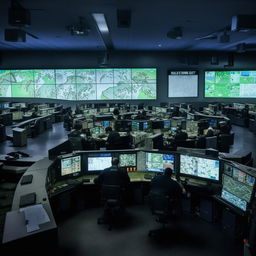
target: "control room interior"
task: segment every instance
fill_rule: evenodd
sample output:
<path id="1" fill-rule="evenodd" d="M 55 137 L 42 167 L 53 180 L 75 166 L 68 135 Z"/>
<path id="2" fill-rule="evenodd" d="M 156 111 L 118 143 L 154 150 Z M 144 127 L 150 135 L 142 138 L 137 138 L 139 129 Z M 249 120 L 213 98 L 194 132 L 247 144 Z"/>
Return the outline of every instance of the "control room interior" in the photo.
<path id="1" fill-rule="evenodd" d="M 256 53 L 256 2 L 251 0 L 225 0 L 121 1 L 105 0 L 83 1 L 3 0 L 0 9 L 0 225 L 0 255 L 12 254 L 17 248 L 21 255 L 123 255 L 217 255 L 256 256 L 256 203 L 255 199 L 256 175 L 256 75 L 255 61 Z M 128 173 L 130 184 L 124 196 L 125 217 L 104 225 L 99 220 L 106 207 L 102 199 L 102 192 L 94 181 L 112 162 L 116 157 L 119 161 L 119 168 Z M 157 177 L 163 175 L 166 168 L 173 169 L 172 179 L 180 183 L 185 191 L 180 201 L 183 211 L 178 222 L 173 218 L 163 225 L 152 211 L 150 197 L 151 181 Z M 151 230 L 159 228 L 163 234 L 152 236 Z M 110 126 L 113 132 L 106 132 Z"/>

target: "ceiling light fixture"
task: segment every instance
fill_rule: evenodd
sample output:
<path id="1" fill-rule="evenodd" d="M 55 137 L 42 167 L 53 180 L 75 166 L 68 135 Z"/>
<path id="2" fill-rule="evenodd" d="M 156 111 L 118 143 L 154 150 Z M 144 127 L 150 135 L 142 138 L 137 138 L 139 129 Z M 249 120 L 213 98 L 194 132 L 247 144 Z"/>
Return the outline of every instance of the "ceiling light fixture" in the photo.
<path id="1" fill-rule="evenodd" d="M 102 13 L 92 13 L 92 15 L 97 25 L 100 32 L 105 34 L 108 33 L 109 33 L 109 31 L 108 27 L 105 17 L 106 16 Z"/>

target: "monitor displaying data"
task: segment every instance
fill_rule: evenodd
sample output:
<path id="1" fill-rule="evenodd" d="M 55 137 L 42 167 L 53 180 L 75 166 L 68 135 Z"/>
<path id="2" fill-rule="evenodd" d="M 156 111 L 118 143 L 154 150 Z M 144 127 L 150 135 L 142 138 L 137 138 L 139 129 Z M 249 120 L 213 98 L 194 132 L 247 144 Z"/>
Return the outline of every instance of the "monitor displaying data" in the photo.
<path id="1" fill-rule="evenodd" d="M 254 177 L 239 169 L 231 165 L 232 164 L 225 163 L 224 165 L 223 182 L 222 180 L 223 186 L 221 196 L 224 199 L 233 205 L 243 210 L 244 211 L 246 211 L 248 203 L 250 203 L 252 196 L 253 191 L 255 182 L 255 177 Z"/>
<path id="2" fill-rule="evenodd" d="M 136 153 L 122 153 L 124 154 L 119 154 L 119 166 L 124 168 L 127 172 L 132 172 L 137 171 L 136 158 Z"/>
<path id="3" fill-rule="evenodd" d="M 69 157 L 61 159 L 61 176 L 76 174 L 80 172 L 81 172 L 81 156 L 71 156 L 73 157 Z"/>
<path id="4" fill-rule="evenodd" d="M 168 77 L 168 97 L 198 97 L 198 71 L 170 71 Z"/>
<path id="5" fill-rule="evenodd" d="M 256 98 L 256 71 L 205 71 L 205 97 L 211 97 L 242 98 Z"/>
<path id="6" fill-rule="evenodd" d="M 21 70 L 0 70 L 0 97 L 18 97 L 41 98 L 45 98 L 67 100 L 109 100 L 156 99 L 157 84 L 156 73 L 156 68 L 103 68 L 99 69 L 43 69 Z M 102 112 L 108 112 L 109 108 L 105 108 Z"/>
<path id="7" fill-rule="evenodd" d="M 163 172 L 165 168 L 170 168 L 174 170 L 174 155 L 170 154 L 154 153 L 150 152 L 146 152 L 146 170 L 148 171 L 159 172 Z"/>
<path id="8" fill-rule="evenodd" d="M 180 174 L 188 175 L 217 181 L 219 180 L 219 160 L 204 158 L 194 156 L 184 155 L 180 155 Z"/>
<path id="9" fill-rule="evenodd" d="M 112 155 L 108 153 L 100 153 L 100 154 L 89 156 L 88 157 L 88 171 L 101 171 L 107 168 L 111 167 L 112 163 L 111 164 L 112 159 Z"/>

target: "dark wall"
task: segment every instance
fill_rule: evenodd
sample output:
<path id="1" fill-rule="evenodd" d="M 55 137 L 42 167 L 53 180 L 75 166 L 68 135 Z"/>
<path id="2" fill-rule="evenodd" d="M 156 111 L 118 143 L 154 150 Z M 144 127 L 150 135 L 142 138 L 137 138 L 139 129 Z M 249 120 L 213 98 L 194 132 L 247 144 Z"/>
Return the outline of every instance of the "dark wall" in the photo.
<path id="1" fill-rule="evenodd" d="M 157 77 L 158 86 L 157 89 L 157 101 L 142 101 L 146 104 L 157 104 L 161 102 L 171 102 L 175 103 L 180 102 L 242 102 L 255 103 L 256 99 L 226 99 L 204 98 L 204 70 L 228 70 L 251 69 L 256 69 L 256 53 L 238 54 L 231 55 L 230 53 L 216 53 L 202 52 L 198 53 L 184 52 L 148 52 L 110 52 L 107 62 L 107 67 L 116 68 L 122 67 L 139 68 L 156 67 L 158 72 Z M 103 52 L 65 52 L 59 51 L 55 52 L 45 51 L 29 51 L 25 52 L 12 51 L 8 52 L 2 52 L 1 56 L 0 69 L 19 69 L 42 68 L 98 68 L 103 59 Z M 168 81 L 167 70 L 199 70 L 199 98 L 168 98 Z M 74 102 L 61 101 L 57 100 L 40 100 L 40 102 L 60 102 L 68 106 L 74 104 Z M 19 99 L 14 101 L 38 102 L 38 99 Z M 213 57 L 218 57 L 218 64 L 212 64 Z M 130 101 L 133 103 L 137 103 L 141 101 Z"/>

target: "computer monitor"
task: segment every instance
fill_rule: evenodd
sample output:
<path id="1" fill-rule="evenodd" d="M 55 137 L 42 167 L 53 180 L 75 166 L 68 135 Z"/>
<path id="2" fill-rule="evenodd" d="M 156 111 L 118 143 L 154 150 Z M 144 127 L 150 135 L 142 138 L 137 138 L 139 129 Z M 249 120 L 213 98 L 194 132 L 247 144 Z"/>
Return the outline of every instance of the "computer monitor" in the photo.
<path id="1" fill-rule="evenodd" d="M 123 154 L 119 154 L 119 166 L 124 168 L 125 170 L 129 172 L 134 171 L 136 171 L 137 170 L 136 165 L 136 153 L 121 153 Z"/>
<path id="2" fill-rule="evenodd" d="M 95 127 L 99 127 L 102 126 L 102 122 L 100 121 L 95 121 L 94 124 Z"/>
<path id="3" fill-rule="evenodd" d="M 102 123 L 103 127 L 107 127 L 111 126 L 110 123 L 110 121 L 102 121 Z"/>
<path id="4" fill-rule="evenodd" d="M 217 120 L 212 119 L 210 120 L 209 121 L 209 125 L 214 128 L 217 128 Z"/>
<path id="5" fill-rule="evenodd" d="M 132 121 L 132 131 L 139 131 L 139 127 L 140 123 L 136 121 Z"/>
<path id="6" fill-rule="evenodd" d="M 171 127 L 171 131 L 176 131 L 177 129 L 177 127 Z"/>
<path id="7" fill-rule="evenodd" d="M 164 123 L 164 129 L 169 129 L 171 124 L 171 122 L 169 121 L 164 121 L 163 125 Z"/>
<path id="8" fill-rule="evenodd" d="M 165 167 L 166 168 L 170 168 L 174 170 L 174 155 L 172 154 L 156 153 L 150 152 L 146 152 L 146 171 L 155 172 L 164 172 Z"/>
<path id="9" fill-rule="evenodd" d="M 229 163 L 224 162 L 224 171 L 222 181 L 223 185 L 221 194 L 221 198 L 223 199 L 232 205 L 236 207 L 237 207 L 243 211 L 246 211 L 252 199 L 253 191 L 254 191 L 255 177 L 236 167 Z"/>
<path id="10" fill-rule="evenodd" d="M 164 127 L 164 123 L 161 119 L 161 121 L 152 121 L 152 129 L 163 129 Z"/>
<path id="11" fill-rule="evenodd" d="M 150 123 L 146 122 L 141 123 L 143 124 L 143 130 L 145 130 L 149 129 L 149 124 Z"/>
<path id="12" fill-rule="evenodd" d="M 187 155 L 181 154 L 180 157 L 180 175 L 183 176 L 189 176 L 194 177 L 211 180 L 212 181 L 219 181 L 219 170 L 220 165 L 219 160 L 202 157 Z"/>
<path id="13" fill-rule="evenodd" d="M 61 176 L 65 176 L 69 175 L 72 176 L 76 176 L 80 174 L 81 172 L 81 156 L 79 155 L 75 156 L 67 157 L 61 159 Z"/>
<path id="14" fill-rule="evenodd" d="M 112 157 L 111 153 L 100 153 L 96 154 L 89 154 L 87 160 L 88 158 L 88 164 L 87 168 L 88 172 L 97 172 L 102 171 L 107 168 L 111 167 L 112 163 L 111 164 L 112 158 Z"/>

